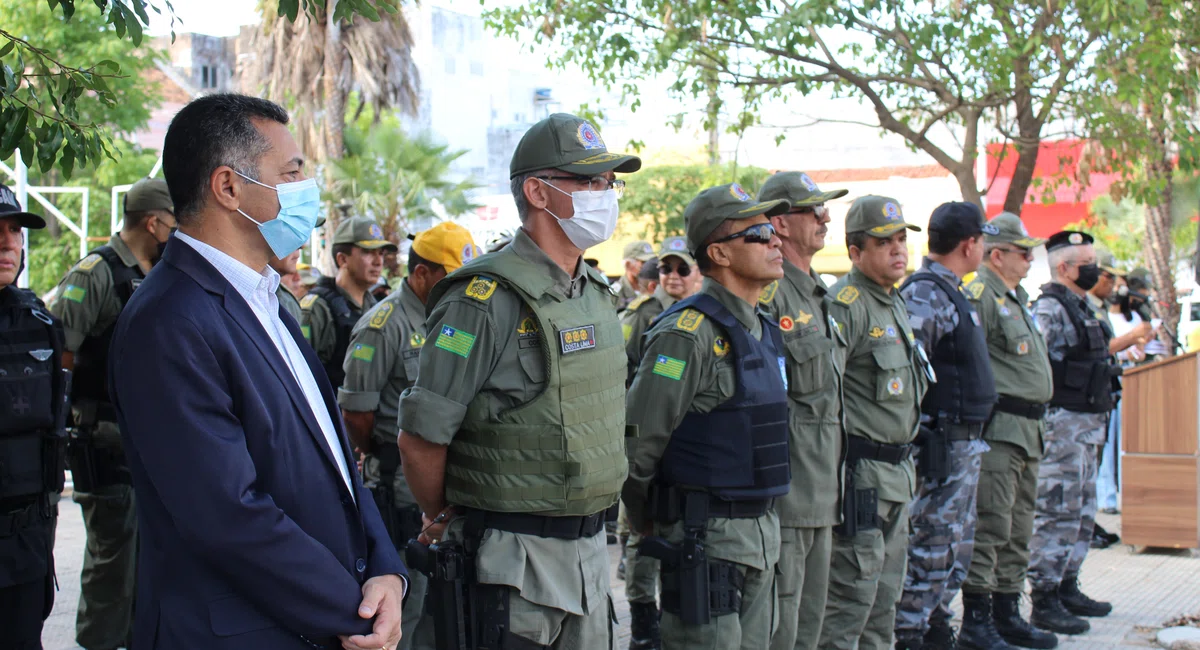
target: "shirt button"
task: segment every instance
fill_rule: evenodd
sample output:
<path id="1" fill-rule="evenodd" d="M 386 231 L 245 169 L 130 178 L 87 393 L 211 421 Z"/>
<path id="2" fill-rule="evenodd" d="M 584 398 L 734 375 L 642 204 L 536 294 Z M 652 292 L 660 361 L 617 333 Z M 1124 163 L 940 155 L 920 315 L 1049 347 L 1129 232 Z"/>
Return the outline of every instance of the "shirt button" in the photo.
<path id="1" fill-rule="evenodd" d="M 365 560 L 366 559 L 358 558 L 355 567 L 358 573 L 364 573 L 367 567 L 367 564 Z"/>

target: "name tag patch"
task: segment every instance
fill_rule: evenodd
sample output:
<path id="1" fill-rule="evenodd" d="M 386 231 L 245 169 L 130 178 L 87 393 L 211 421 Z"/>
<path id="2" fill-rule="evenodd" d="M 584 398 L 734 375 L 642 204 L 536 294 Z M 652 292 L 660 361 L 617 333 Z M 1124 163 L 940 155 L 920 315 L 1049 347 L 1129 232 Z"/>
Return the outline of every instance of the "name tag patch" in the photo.
<path id="1" fill-rule="evenodd" d="M 559 331 L 561 350 L 563 354 L 571 353 L 596 347 L 595 332 L 595 325 L 587 325 L 583 326 Z"/>

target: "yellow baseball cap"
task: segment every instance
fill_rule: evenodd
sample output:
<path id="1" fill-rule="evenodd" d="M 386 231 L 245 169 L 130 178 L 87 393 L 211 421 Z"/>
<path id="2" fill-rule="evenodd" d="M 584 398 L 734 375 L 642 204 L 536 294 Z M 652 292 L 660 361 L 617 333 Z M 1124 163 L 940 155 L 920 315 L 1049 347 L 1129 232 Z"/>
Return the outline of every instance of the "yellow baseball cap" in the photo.
<path id="1" fill-rule="evenodd" d="M 472 235 L 466 228 L 451 222 L 442 222 L 416 235 L 413 241 L 412 250 L 420 257 L 433 263 L 443 266 L 447 272 L 452 272 L 483 253 L 475 244 Z"/>

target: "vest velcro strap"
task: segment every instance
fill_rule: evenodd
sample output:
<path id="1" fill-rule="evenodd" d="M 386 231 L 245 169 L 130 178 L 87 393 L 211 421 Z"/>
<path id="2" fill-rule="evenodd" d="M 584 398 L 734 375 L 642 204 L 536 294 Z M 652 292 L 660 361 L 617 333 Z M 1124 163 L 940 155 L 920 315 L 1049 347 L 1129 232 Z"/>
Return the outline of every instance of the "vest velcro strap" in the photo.
<path id="1" fill-rule="evenodd" d="M 557 460 L 489 460 L 451 452 L 448 458 L 456 468 L 501 475 L 574 476 L 579 475 L 579 463 Z"/>

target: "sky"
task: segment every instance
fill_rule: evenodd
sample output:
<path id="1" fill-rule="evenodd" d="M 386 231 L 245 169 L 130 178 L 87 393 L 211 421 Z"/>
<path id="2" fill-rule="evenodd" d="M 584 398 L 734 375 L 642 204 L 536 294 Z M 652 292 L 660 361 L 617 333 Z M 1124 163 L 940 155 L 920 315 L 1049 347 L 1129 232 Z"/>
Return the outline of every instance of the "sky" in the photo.
<path id="1" fill-rule="evenodd" d="M 191 32 L 216 36 L 236 36 L 240 25 L 259 23 L 255 0 L 172 0 L 177 22 L 175 29 L 176 33 Z M 150 32 L 157 35 L 167 35 L 170 30 L 170 22 L 151 12 L 151 25 Z M 161 0 L 151 0 L 151 2 L 162 6 Z"/>

